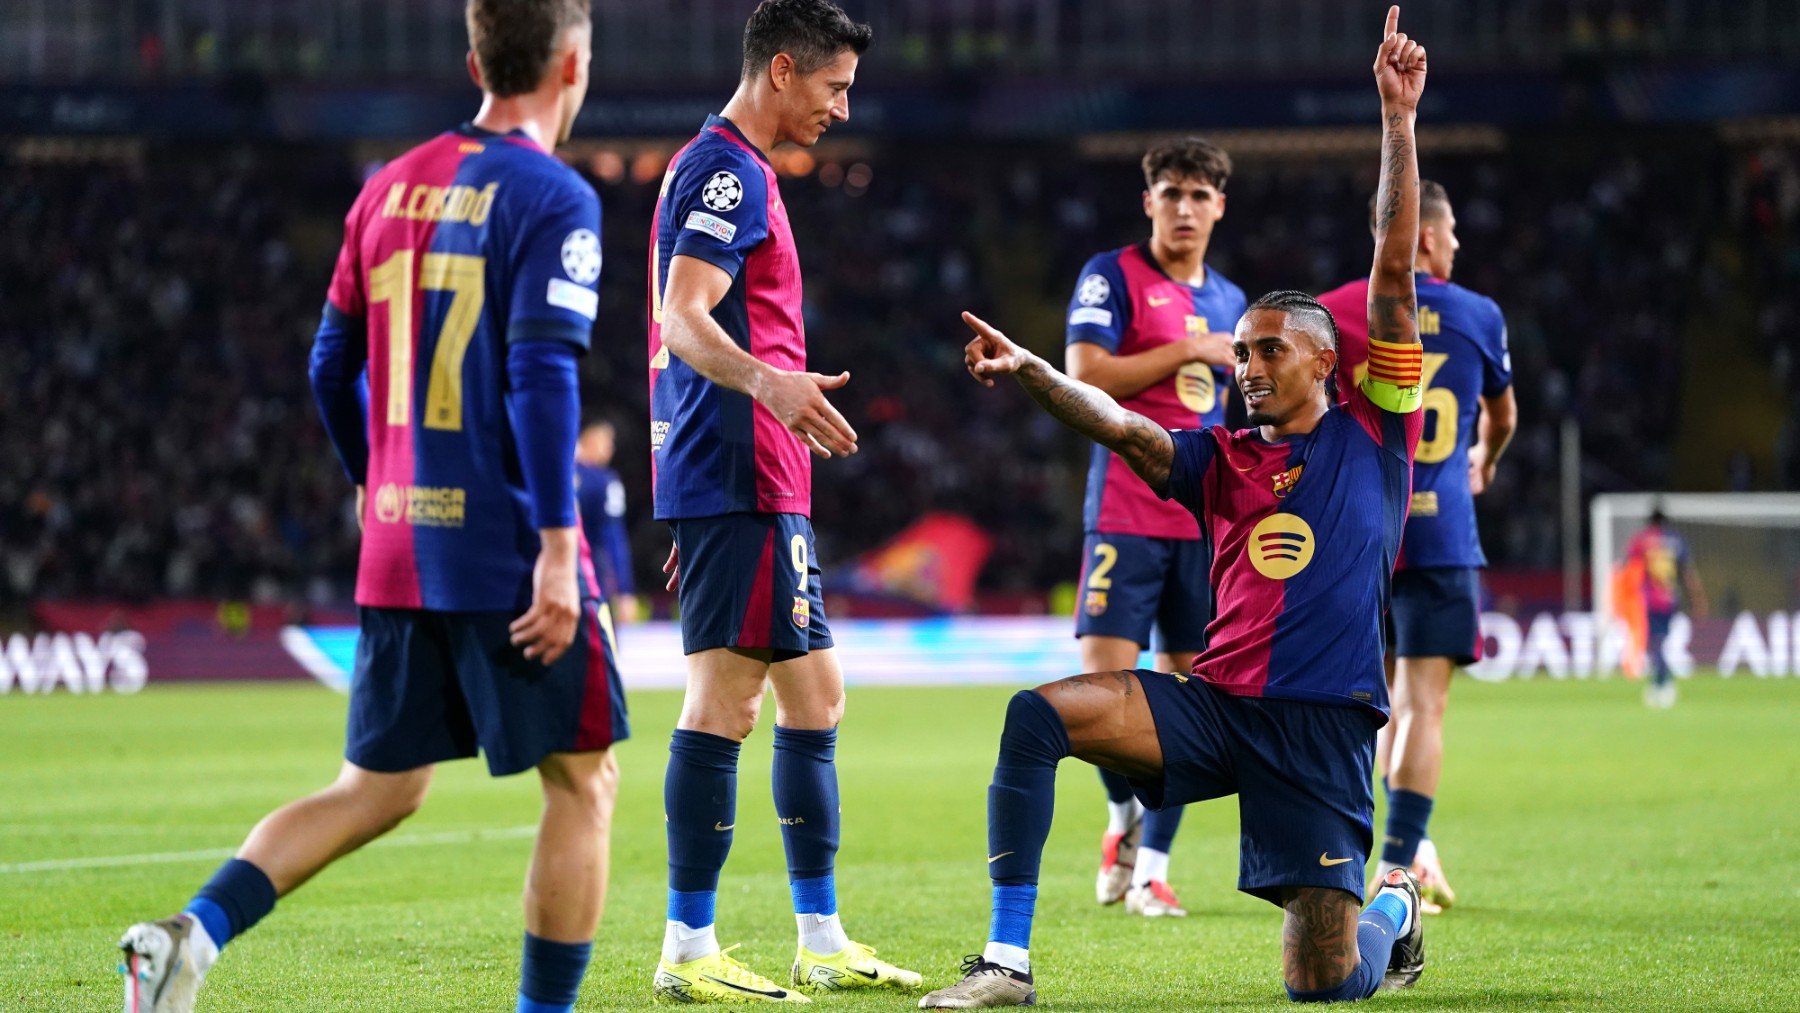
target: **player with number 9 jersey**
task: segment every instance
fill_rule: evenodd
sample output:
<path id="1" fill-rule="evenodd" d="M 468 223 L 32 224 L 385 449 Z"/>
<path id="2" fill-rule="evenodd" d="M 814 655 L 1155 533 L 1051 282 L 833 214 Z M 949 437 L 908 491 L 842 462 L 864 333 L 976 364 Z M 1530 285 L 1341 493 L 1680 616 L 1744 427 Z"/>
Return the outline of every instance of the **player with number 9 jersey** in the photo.
<path id="1" fill-rule="evenodd" d="M 824 608 L 810 520 L 811 462 L 807 446 L 751 395 L 712 381 L 663 344 L 663 288 L 675 257 L 694 257 L 730 275 L 731 284 L 710 316 L 738 347 L 776 369 L 805 371 L 807 358 L 799 258 L 773 167 L 734 121 L 713 114 L 696 137 L 674 155 L 666 173 L 652 226 L 649 354 L 651 405 L 653 498 L 656 519 L 669 521 L 682 559 L 680 592 L 684 649 L 690 654 L 715 648 L 770 649 L 778 661 L 834 646 Z"/>

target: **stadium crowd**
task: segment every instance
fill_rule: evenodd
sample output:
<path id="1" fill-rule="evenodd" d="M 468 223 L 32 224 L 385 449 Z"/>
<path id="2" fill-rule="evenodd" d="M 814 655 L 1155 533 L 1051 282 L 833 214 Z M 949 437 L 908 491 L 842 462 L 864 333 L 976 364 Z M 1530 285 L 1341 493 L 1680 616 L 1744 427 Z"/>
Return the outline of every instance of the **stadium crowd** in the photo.
<path id="1" fill-rule="evenodd" d="M 347 600 L 358 544 L 348 488 L 311 406 L 304 366 L 344 212 L 364 170 L 343 149 L 153 149 L 136 158 L 88 164 L 12 164 L 0 177 L 0 300 L 0 524 L 0 598 L 226 596 L 297 603 Z M 1085 257 L 1144 235 L 1134 164 L 1075 160 L 1062 148 L 893 146 L 852 167 L 834 163 L 782 185 L 808 275 L 808 332 L 814 369 L 854 375 L 834 399 L 862 434 L 862 453 L 815 468 L 815 524 L 828 563 L 867 551 L 931 508 L 968 513 L 997 539 L 983 587 L 1000 593 L 1042 590 L 1073 577 L 1085 456 L 1077 440 L 1020 398 L 988 397 L 961 372 L 959 309 L 996 309 L 1040 352 L 1060 346 L 1063 308 Z M 1455 280 L 1498 299 L 1510 322 L 1522 426 L 1494 490 L 1481 501 L 1484 540 L 1493 565 L 1550 566 L 1558 561 L 1558 422 L 1567 415 L 1581 421 L 1588 491 L 1668 486 L 1689 329 L 1743 290 L 1711 280 L 1701 254 L 1724 227 L 1754 243 L 1757 335 L 1788 392 L 1800 392 L 1796 321 L 1796 172 L 1792 151 L 1737 158 L 1718 145 L 1631 136 L 1513 140 L 1503 153 L 1425 159 L 1425 172 L 1450 188 L 1463 245 Z M 1322 291 L 1367 271 L 1367 159 L 1241 159 L 1208 261 L 1252 294 L 1282 286 Z M 668 544 L 649 510 L 643 333 L 646 244 L 656 182 L 601 182 L 607 263 L 593 353 L 584 366 L 584 404 L 618 422 L 640 579 L 647 582 Z M 1782 470 L 1752 482 L 1793 487 L 1800 458 L 1800 416 L 1788 424 Z"/>

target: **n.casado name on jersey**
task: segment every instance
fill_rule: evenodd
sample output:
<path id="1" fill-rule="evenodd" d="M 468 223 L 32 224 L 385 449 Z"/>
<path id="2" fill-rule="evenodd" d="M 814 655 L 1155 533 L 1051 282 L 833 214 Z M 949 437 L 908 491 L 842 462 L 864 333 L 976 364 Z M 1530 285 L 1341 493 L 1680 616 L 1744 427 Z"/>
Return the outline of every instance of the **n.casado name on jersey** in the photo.
<path id="1" fill-rule="evenodd" d="M 488 219 L 499 183 L 490 183 L 479 189 L 461 184 L 442 186 L 396 182 L 390 186 L 380 212 L 382 217 L 421 221 L 466 223 L 480 227 Z"/>

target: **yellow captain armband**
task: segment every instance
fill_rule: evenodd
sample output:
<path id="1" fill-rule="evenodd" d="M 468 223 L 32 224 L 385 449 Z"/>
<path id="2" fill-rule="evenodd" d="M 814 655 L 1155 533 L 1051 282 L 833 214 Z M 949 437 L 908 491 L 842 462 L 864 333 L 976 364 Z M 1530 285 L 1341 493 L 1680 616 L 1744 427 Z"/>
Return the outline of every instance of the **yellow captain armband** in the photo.
<path id="1" fill-rule="evenodd" d="M 1371 402 L 1386 411 L 1397 414 L 1407 414 L 1420 410 L 1423 398 L 1423 346 L 1419 343 L 1392 343 L 1371 339 L 1369 345 L 1368 371 L 1359 388 Z"/>

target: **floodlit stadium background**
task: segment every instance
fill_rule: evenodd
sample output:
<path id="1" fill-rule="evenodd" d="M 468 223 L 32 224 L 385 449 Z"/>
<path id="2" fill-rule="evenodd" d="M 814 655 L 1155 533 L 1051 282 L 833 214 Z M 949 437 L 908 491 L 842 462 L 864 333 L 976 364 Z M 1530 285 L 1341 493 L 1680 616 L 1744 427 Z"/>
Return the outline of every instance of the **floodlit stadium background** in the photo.
<path id="1" fill-rule="evenodd" d="M 1447 186 L 1460 223 L 1456 280 L 1497 299 L 1510 323 L 1521 429 L 1482 499 L 1488 661 L 1456 684 L 1433 834 L 1459 888 L 1458 908 L 1429 922 L 1431 967 L 1417 991 L 1376 1002 L 1430 1009 L 1800 1009 L 1796 692 L 1800 673 L 1800 12 L 1792 0 L 1407 0 L 1402 27 L 1429 44 L 1433 69 L 1419 118 L 1423 173 Z M 0 3 L 0 939 L 0 1011 L 117 1011 L 119 930 L 180 903 L 269 807 L 330 780 L 344 736 L 344 682 L 354 644 L 352 495 L 313 409 L 304 368 L 347 207 L 374 166 L 474 113 L 459 0 L 5 0 Z M 854 376 L 833 398 L 863 437 L 858 456 L 815 464 L 815 517 L 829 610 L 851 687 L 838 763 L 844 787 L 839 877 L 849 925 L 935 986 L 948 980 L 987 919 L 983 800 L 1005 703 L 1015 687 L 1071 673 L 1085 447 L 1015 391 L 979 389 L 961 370 L 959 309 L 978 310 L 1058 360 L 1066 304 L 1088 255 L 1144 237 L 1137 158 L 1152 140 L 1196 132 L 1223 144 L 1237 164 L 1208 261 L 1249 292 L 1328 289 L 1368 271 L 1377 107 L 1368 69 L 1385 0 L 842 0 L 876 29 L 843 125 L 815 150 L 776 153 L 804 267 L 812 363 Z M 565 156 L 595 185 L 604 206 L 602 303 L 583 377 L 585 407 L 615 420 L 644 621 L 618 627 L 636 736 L 623 745 L 610 893 L 580 1009 L 643 1009 L 665 913 L 664 770 L 683 663 L 659 573 L 668 533 L 649 517 L 645 266 L 650 213 L 667 158 L 732 91 L 749 0 L 595 0 L 594 85 Z M 511 1009 L 518 981 L 518 890 L 541 800 L 526 778 L 491 780 L 479 763 L 444 764 L 419 815 L 305 886 L 208 977 L 201 1010 Z M 1188 919 L 1133 919 L 1092 899 L 1102 800 L 1089 770 L 1066 764 L 1044 863 L 1036 946 L 1048 1009 L 1288 1008 L 1276 969 L 1273 909 L 1235 892 L 1239 812 L 1230 799 L 1191 806 L 1175 854 Z M 1656 501 L 1692 543 L 1712 613 L 1676 619 L 1669 643 L 1682 703 L 1652 711 L 1614 670 L 1622 639 L 1608 616 L 1613 559 Z M 785 968 L 795 939 L 768 774 L 768 718 L 746 746 L 724 932 L 753 967 Z M 913 998 L 832 996 L 842 1011 L 899 1010 Z"/>
<path id="2" fill-rule="evenodd" d="M 303 365 L 345 211 L 361 179 L 384 158 L 472 113 L 459 4 L 288 0 L 25 0 L 0 23 L 0 647 L 0 692 L 123 689 L 182 679 L 341 678 L 356 540 L 349 495 L 307 395 Z M 1156 137 L 1197 131 L 1228 147 L 1238 165 L 1208 261 L 1249 291 L 1328 288 L 1368 270 L 1364 203 L 1375 173 L 1367 42 L 1382 5 L 1331 0 L 921 0 L 846 5 L 877 30 L 852 97 L 852 120 L 814 150 L 778 153 L 805 268 L 812 364 L 855 374 L 835 400 L 864 437 L 859 456 L 816 466 L 815 514 L 830 614 L 839 621 L 853 682 L 1045 679 L 1075 664 L 1068 623 L 1079 551 L 1084 447 L 1021 397 L 981 390 L 960 372 L 958 309 L 976 308 L 1054 358 L 1069 289 L 1088 254 L 1142 237 L 1137 156 Z M 1424 173 L 1449 187 L 1464 244 L 1455 279 L 1498 300 L 1509 320 L 1522 424 L 1493 490 L 1477 501 L 1487 555 L 1488 676 L 1601 674 L 1616 653 L 1592 593 L 1639 515 L 1595 506 L 1599 493 L 1722 493 L 1682 506 L 1714 614 L 1677 630 L 1678 662 L 1774 676 L 1800 670 L 1800 547 L 1794 499 L 1747 499 L 1800 485 L 1800 17 L 1785 3 L 1432 1 L 1406 5 L 1407 28 L 1431 45 L 1433 74 L 1420 119 Z M 644 243 L 665 160 L 732 89 L 746 2 L 597 0 L 593 87 L 565 157 L 593 181 L 604 203 L 605 274 L 583 402 L 616 421 L 642 611 L 653 623 L 623 632 L 628 680 L 642 686 L 678 683 L 680 663 L 658 574 L 667 531 L 648 517 Z"/>

